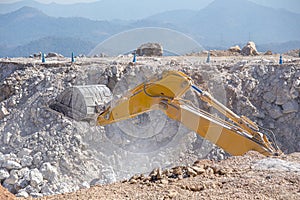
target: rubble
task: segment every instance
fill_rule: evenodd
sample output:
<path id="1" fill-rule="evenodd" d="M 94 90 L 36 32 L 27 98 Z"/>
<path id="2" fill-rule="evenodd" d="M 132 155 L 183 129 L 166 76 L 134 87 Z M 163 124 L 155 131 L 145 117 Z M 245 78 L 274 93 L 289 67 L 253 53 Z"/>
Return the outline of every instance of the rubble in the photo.
<path id="1" fill-rule="evenodd" d="M 235 46 L 233 46 L 228 49 L 228 51 L 233 52 L 241 53 L 241 48 L 237 45 Z"/>
<path id="2" fill-rule="evenodd" d="M 148 176 L 144 174 L 137 174 L 133 176 L 129 179 L 127 181 L 128 182 L 132 184 L 141 183 L 158 182 L 164 184 L 172 183 L 186 178 L 200 176 L 222 176 L 232 171 L 232 169 L 222 167 L 222 166 L 209 160 L 199 160 L 194 162 L 195 163 L 191 166 L 179 166 L 169 169 L 161 170 L 163 169 L 158 168 L 154 169 Z M 125 181 L 122 182 L 126 182 L 126 180 Z"/>
<path id="3" fill-rule="evenodd" d="M 96 127 L 84 122 L 77 122 L 70 119 L 49 109 L 49 102 L 57 97 L 65 88 L 75 85 L 102 84 L 106 85 L 115 93 L 126 92 L 127 86 L 135 86 L 137 80 L 142 81 L 144 77 L 165 70 L 180 70 L 191 76 L 197 85 L 213 94 L 216 98 L 240 115 L 244 115 L 255 121 L 260 125 L 273 131 L 282 150 L 286 153 L 300 151 L 300 137 L 298 133 L 300 128 L 299 98 L 300 86 L 300 66 L 293 61 L 278 65 L 276 57 L 267 61 L 262 59 L 253 60 L 246 57 L 240 57 L 228 58 L 224 61 L 215 56 L 211 64 L 205 64 L 206 57 L 166 57 L 158 58 L 141 57 L 136 65 L 129 65 L 131 58 L 126 57 L 114 58 L 79 58 L 72 65 L 69 61 L 45 64 L 27 62 L 1 63 L 1 70 L 6 73 L 0 77 L 0 91 L 8 91 L 3 99 L 0 95 L 1 109 L 5 108 L 8 112 L 0 118 L 0 179 L 2 185 L 18 196 L 37 196 L 69 192 L 83 188 L 88 188 L 94 184 L 105 184 L 132 177 L 136 173 L 148 174 L 152 169 L 156 169 L 151 176 L 141 176 L 131 179 L 133 184 L 143 181 L 147 182 L 158 181 L 162 184 L 168 184 L 175 180 L 182 180 L 188 177 L 207 176 L 216 175 L 221 176 L 227 173 L 226 170 L 209 164 L 205 165 L 201 164 L 185 167 L 175 167 L 173 166 L 187 164 L 201 158 L 206 158 L 218 160 L 229 156 L 222 151 L 179 124 L 174 124 L 172 131 L 163 129 L 157 137 L 167 142 L 163 145 L 150 140 L 140 144 L 130 143 L 125 139 L 115 134 L 117 129 L 124 129 L 124 124 L 120 123 L 107 127 Z M 191 94 L 187 94 L 194 102 L 211 112 L 209 107 L 198 102 Z M 196 191 L 202 190 L 202 186 L 189 188 Z M 146 147 L 145 153 L 139 153 Z M 168 166 L 170 170 L 161 170 Z M 128 76 L 124 77 L 125 71 Z"/>
<path id="4" fill-rule="evenodd" d="M 282 105 L 283 111 L 283 113 L 287 114 L 288 113 L 298 112 L 298 109 L 299 105 L 297 101 L 294 100 L 292 101 L 287 102 Z"/>
<path id="5" fill-rule="evenodd" d="M 5 107 L 1 106 L 0 109 L 0 120 L 4 118 L 5 116 L 9 115 L 9 113 Z"/>
<path id="6" fill-rule="evenodd" d="M 267 158 L 254 162 L 252 168 L 257 170 L 261 170 L 278 171 L 283 171 L 296 172 L 300 173 L 300 164 L 298 163 L 287 161 L 281 159 L 275 158 Z"/>
<path id="7" fill-rule="evenodd" d="M 264 55 L 273 55 L 272 51 L 270 50 L 269 50 L 265 52 Z"/>
<path id="8" fill-rule="evenodd" d="M 246 46 L 243 47 L 241 51 L 241 54 L 244 56 L 254 56 L 259 55 L 256 48 L 255 43 L 251 41 L 249 41 Z"/>
<path id="9" fill-rule="evenodd" d="M 10 176 L 8 170 L 4 168 L 2 169 L 0 169 L 0 181 L 4 180 Z"/>
<path id="10" fill-rule="evenodd" d="M 8 169 L 8 170 L 17 169 L 21 169 L 22 167 L 20 164 L 14 161 L 10 160 L 5 160 L 2 165 L 2 167 Z"/>
<path id="11" fill-rule="evenodd" d="M 46 58 L 58 57 L 62 57 L 61 58 L 65 56 L 62 55 L 54 52 L 49 52 L 46 56 Z"/>
<path id="12" fill-rule="evenodd" d="M 43 163 L 40 168 L 40 172 L 41 172 L 44 178 L 45 179 L 49 181 L 50 182 L 55 182 L 57 178 L 58 174 L 57 168 L 51 165 L 51 163 L 47 162 L 45 163 Z"/>
<path id="13" fill-rule="evenodd" d="M 156 43 L 145 43 L 147 44 L 142 44 L 141 46 L 137 48 L 136 53 L 137 55 L 142 56 L 162 56 L 163 54 L 163 48 L 160 44 Z"/>
<path id="14" fill-rule="evenodd" d="M 284 54 L 284 55 L 296 57 L 298 57 L 299 59 L 300 55 L 300 49 L 294 49 L 289 51 L 285 53 Z"/>

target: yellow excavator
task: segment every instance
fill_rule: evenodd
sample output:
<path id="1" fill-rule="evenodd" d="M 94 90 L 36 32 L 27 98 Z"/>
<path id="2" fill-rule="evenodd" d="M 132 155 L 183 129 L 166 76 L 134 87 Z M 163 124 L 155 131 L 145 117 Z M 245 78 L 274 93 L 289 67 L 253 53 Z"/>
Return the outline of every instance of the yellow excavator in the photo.
<path id="1" fill-rule="evenodd" d="M 278 155 L 282 154 L 281 150 L 277 146 L 274 134 L 270 131 L 259 126 L 245 116 L 239 116 L 215 99 L 207 92 L 202 90 L 195 85 L 190 77 L 179 71 L 166 71 L 161 74 L 154 77 L 130 90 L 127 94 L 116 101 L 113 106 L 109 106 L 108 102 L 99 102 L 91 97 L 96 93 L 101 90 L 101 98 L 110 96 L 108 89 L 98 89 L 105 86 L 98 85 L 93 88 L 97 91 L 91 91 L 91 86 L 88 90 L 86 86 L 80 87 L 67 91 L 58 97 L 50 106 L 51 108 L 77 120 L 82 120 L 87 119 L 90 112 L 90 117 L 97 112 L 97 125 L 103 126 L 134 117 L 153 110 L 162 110 L 168 117 L 181 123 L 204 138 L 208 140 L 232 155 L 242 155 L 251 150 L 253 150 L 267 156 Z M 201 109 L 197 108 L 182 98 L 186 92 L 190 89 L 194 91 L 201 100 L 207 103 L 225 116 L 226 120 L 220 118 Z M 63 99 L 69 94 L 73 97 L 73 101 L 68 99 Z M 84 102 L 78 102 L 80 95 Z M 80 111 L 74 111 L 74 107 L 81 109 Z"/>

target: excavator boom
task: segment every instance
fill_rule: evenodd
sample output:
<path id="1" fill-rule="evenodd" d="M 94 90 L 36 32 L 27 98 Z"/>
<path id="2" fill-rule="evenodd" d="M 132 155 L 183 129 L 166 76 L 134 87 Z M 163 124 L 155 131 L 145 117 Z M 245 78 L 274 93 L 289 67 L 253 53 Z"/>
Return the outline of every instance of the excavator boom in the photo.
<path id="1" fill-rule="evenodd" d="M 123 97 L 116 103 L 114 107 L 109 107 L 97 117 L 97 121 L 98 125 L 107 125 L 121 120 L 128 119 L 149 111 L 158 109 L 163 111 L 169 118 L 180 122 L 190 129 L 194 131 L 204 138 L 212 142 L 232 155 L 242 155 L 251 150 L 257 151 L 267 156 L 281 154 L 281 150 L 277 147 L 276 142 L 265 133 L 260 132 L 259 127 L 249 119 L 243 116 L 239 116 L 216 100 L 208 93 L 203 91 L 192 83 L 192 79 L 182 72 L 174 71 L 166 71 L 161 75 L 141 84 L 129 91 L 128 95 Z M 190 88 L 197 92 L 199 97 L 202 101 L 206 102 L 226 116 L 231 122 L 219 118 L 209 113 L 186 104 L 180 99 Z"/>

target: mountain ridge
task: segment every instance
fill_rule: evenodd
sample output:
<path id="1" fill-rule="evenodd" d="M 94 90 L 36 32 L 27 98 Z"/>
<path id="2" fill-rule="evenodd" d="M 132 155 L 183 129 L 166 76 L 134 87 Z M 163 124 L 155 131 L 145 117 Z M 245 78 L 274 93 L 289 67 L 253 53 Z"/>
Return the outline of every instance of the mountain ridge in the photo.
<path id="1" fill-rule="evenodd" d="M 251 39 L 262 47 L 266 46 L 278 50 L 284 42 L 289 46 L 296 47 L 288 41 L 299 41 L 300 29 L 300 14 L 296 14 L 285 10 L 279 10 L 258 5 L 249 1 L 245 1 L 241 2 L 237 0 L 222 1 L 216 0 L 205 8 L 197 11 L 183 9 L 179 10 L 168 11 L 139 20 L 124 21 L 122 20 L 109 21 L 105 20 L 92 20 L 80 17 L 53 17 L 49 16 L 39 9 L 28 7 L 23 7 L 16 11 L 0 15 L 0 46 L 1 52 L 5 52 L 8 47 L 10 52 L 17 48 L 23 50 L 19 55 L 25 55 L 30 52 L 25 52 L 31 41 L 37 47 L 36 51 L 39 52 L 41 47 L 38 43 L 45 42 L 44 38 L 55 38 L 50 40 L 56 45 L 59 45 L 58 40 L 62 42 L 60 38 L 64 38 L 67 44 L 76 47 L 67 41 L 67 39 L 74 41 L 79 40 L 85 48 L 99 43 L 111 36 L 126 30 L 145 27 L 160 27 L 173 29 L 177 31 L 182 32 L 191 37 L 203 46 L 210 47 L 218 47 L 224 49 L 228 48 L 234 44 L 244 44 Z M 62 52 L 66 48 L 61 44 Z M 27 45 L 26 49 L 21 47 Z M 82 53 L 88 52 L 84 49 Z M 235 5 L 238 10 L 232 7 Z M 18 56 L 14 53 L 10 55 Z"/>
<path id="2" fill-rule="evenodd" d="M 14 3 L 8 4 L 0 4 L 0 13 L 4 13 L 13 11 L 22 7 L 27 6 L 34 7 L 41 10 L 49 16 L 74 17 L 78 16 L 96 20 L 110 20 L 115 19 L 132 20 L 141 19 L 151 15 L 154 13 L 161 12 L 165 10 L 172 10 L 182 8 L 187 8 L 191 5 L 194 5 L 195 8 L 200 9 L 206 6 L 206 5 L 213 0 L 187 0 L 183 2 L 179 1 L 168 0 L 160 1 L 161 0 L 143 1 L 142 3 L 138 0 L 128 0 L 124 3 L 122 3 L 118 0 L 105 0 L 97 1 L 89 3 L 77 3 L 68 5 L 58 4 L 57 3 L 47 4 L 40 3 L 32 0 L 33 1 L 22 1 Z"/>
<path id="3" fill-rule="evenodd" d="M 175 19 L 181 18 L 176 25 L 180 27 L 183 27 L 199 41 L 206 44 L 211 45 L 217 41 L 227 46 L 233 43 L 242 42 L 246 42 L 249 40 L 253 40 L 259 43 L 284 42 L 291 40 L 299 40 L 300 30 L 300 14 L 299 14 L 258 5 L 258 4 L 248 1 L 230 0 L 226 1 L 216 0 L 206 7 L 188 16 L 177 15 L 176 12 L 165 12 L 146 18 L 155 21 L 161 21 L 173 23 L 177 23 Z"/>

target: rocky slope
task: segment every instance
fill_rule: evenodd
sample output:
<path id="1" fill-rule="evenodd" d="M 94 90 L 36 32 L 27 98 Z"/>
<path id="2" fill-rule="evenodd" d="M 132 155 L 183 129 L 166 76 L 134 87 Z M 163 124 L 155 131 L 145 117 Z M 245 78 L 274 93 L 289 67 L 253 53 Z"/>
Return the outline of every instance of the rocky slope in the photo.
<path id="1" fill-rule="evenodd" d="M 153 170 L 149 175 L 139 174 L 135 175 L 129 179 L 124 181 L 106 185 L 92 187 L 88 189 L 83 189 L 74 193 L 51 196 L 40 198 L 49 200 L 56 199 L 64 200 L 75 199 L 237 199 L 241 198 L 246 199 L 300 199 L 300 190 L 299 186 L 300 182 L 299 176 L 300 172 L 300 153 L 294 153 L 274 158 L 267 158 L 255 152 L 250 152 L 243 156 L 232 157 L 218 162 L 209 160 L 198 160 L 193 165 L 168 168 L 164 170 L 158 169 Z"/>
<path id="2" fill-rule="evenodd" d="M 31 196 L 36 197 L 73 191 L 93 185 L 109 183 L 128 178 L 137 173 L 148 173 L 155 168 L 164 168 L 192 163 L 196 160 L 202 158 L 223 159 L 229 155 L 205 141 L 179 124 L 175 122 L 172 130 L 161 129 L 159 133 L 166 141 L 163 145 L 149 141 L 145 141 L 146 146 L 157 145 L 155 149 L 146 149 L 133 143 L 124 146 L 117 134 L 110 134 L 120 130 L 124 132 L 129 122 L 120 123 L 107 127 L 96 127 L 84 122 L 76 122 L 48 109 L 48 102 L 53 99 L 68 86 L 87 84 L 105 84 L 114 92 L 116 97 L 141 81 L 155 73 L 165 70 L 180 70 L 191 76 L 196 84 L 209 91 L 220 101 L 239 114 L 248 116 L 262 126 L 275 132 L 280 148 L 287 153 L 300 151 L 300 140 L 299 136 L 300 124 L 299 108 L 300 100 L 300 69 L 299 58 L 286 57 L 283 65 L 277 65 L 278 58 L 274 56 L 254 57 L 216 57 L 211 59 L 211 63 L 205 63 L 207 57 L 181 57 L 139 58 L 136 65 L 129 64 L 131 57 L 124 56 L 113 58 L 79 58 L 72 64 L 66 58 L 50 58 L 44 65 L 37 59 L 33 58 L 2 59 L 0 63 L 0 102 L 0 180 L 2 185 L 18 196 Z M 186 97 L 202 108 L 215 112 L 200 102 L 189 92 Z M 154 114 L 154 118 L 158 117 L 167 124 L 173 123 L 164 117 Z"/>

